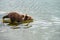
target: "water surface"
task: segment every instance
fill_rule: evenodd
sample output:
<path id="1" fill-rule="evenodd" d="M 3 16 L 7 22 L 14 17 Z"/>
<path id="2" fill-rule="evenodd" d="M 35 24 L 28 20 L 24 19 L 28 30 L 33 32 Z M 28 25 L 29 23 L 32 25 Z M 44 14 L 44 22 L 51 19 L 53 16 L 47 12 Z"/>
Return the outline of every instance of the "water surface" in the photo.
<path id="1" fill-rule="evenodd" d="M 33 27 L 27 28 L 23 28 L 28 26 L 20 25 L 18 26 L 22 28 L 18 29 L 11 29 L 11 27 L 5 24 L 3 25 L 2 21 L 1 23 L 0 21 L 0 40 L 60 40 L 60 0 L 0 0 L 0 18 L 2 19 L 3 16 L 7 14 L 7 12 L 13 11 L 17 11 L 23 13 L 21 14 L 26 14 L 30 15 L 34 18 L 34 22 L 33 22 L 28 25 Z"/>

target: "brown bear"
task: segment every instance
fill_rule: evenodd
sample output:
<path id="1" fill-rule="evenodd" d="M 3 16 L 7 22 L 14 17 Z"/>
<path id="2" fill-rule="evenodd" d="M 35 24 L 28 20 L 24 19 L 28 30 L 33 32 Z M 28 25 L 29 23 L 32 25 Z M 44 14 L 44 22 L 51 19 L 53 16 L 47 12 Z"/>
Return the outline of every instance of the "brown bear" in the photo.
<path id="1" fill-rule="evenodd" d="M 16 12 L 11 12 L 9 13 L 7 14 L 9 15 L 4 16 L 3 19 L 8 18 L 9 18 L 11 19 L 11 23 L 16 22 L 14 21 L 21 22 L 23 19 L 24 15 L 20 14 L 19 14 Z"/>
<path id="2" fill-rule="evenodd" d="M 33 18 L 31 17 L 26 14 L 27 15 L 20 14 L 16 12 L 11 12 L 9 13 L 7 14 L 9 15 L 4 16 L 3 19 L 8 18 L 12 19 L 11 20 L 11 23 L 14 23 L 15 21 L 19 23 L 19 22 L 23 21 L 30 20 Z"/>

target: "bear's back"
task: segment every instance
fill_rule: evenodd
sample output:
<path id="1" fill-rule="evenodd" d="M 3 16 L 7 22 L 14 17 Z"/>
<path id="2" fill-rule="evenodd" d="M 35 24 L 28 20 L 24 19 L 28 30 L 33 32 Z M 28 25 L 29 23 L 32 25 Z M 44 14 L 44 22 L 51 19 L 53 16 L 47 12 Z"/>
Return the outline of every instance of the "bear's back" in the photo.
<path id="1" fill-rule="evenodd" d="M 17 21 L 22 21 L 22 19 L 24 15 L 20 14 L 16 12 L 11 12 L 8 14 L 9 18 L 13 18 Z"/>

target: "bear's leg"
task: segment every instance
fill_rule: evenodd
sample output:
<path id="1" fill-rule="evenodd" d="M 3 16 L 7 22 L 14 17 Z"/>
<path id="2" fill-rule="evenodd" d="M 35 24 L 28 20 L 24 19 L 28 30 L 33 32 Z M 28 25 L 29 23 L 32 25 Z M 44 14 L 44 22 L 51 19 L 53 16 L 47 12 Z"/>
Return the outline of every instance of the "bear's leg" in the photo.
<path id="1" fill-rule="evenodd" d="M 18 24 L 21 24 L 22 22 L 22 18 L 17 18 L 17 20 L 16 20 Z"/>
<path id="2" fill-rule="evenodd" d="M 14 23 L 15 22 L 15 18 L 9 18 L 11 19 L 11 23 Z"/>
<path id="3" fill-rule="evenodd" d="M 19 20 L 17 22 L 18 24 L 22 24 L 20 23 L 23 21 Z"/>

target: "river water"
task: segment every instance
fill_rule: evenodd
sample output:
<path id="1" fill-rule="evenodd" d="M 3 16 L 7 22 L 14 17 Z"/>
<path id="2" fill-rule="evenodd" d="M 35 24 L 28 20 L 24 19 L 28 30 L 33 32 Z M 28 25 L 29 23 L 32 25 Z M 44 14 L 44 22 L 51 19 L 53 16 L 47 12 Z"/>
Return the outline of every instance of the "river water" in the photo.
<path id="1" fill-rule="evenodd" d="M 7 14 L 7 12 L 15 11 L 19 12 L 23 14 L 27 14 L 33 17 L 34 21 L 28 25 L 32 27 L 28 28 L 23 28 L 28 26 L 26 26 L 22 25 L 22 24 L 18 26 L 22 28 L 17 29 L 13 29 L 9 26 L 5 24 L 3 26 L 3 24 L 0 20 L 0 40 L 60 40 L 60 0 L 0 0 L 0 18 L 2 19 L 3 16 Z"/>

